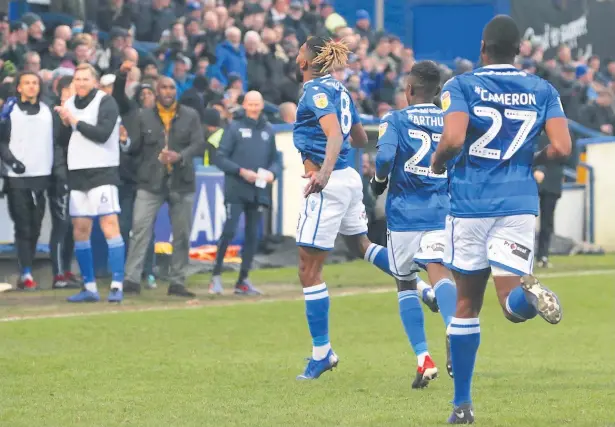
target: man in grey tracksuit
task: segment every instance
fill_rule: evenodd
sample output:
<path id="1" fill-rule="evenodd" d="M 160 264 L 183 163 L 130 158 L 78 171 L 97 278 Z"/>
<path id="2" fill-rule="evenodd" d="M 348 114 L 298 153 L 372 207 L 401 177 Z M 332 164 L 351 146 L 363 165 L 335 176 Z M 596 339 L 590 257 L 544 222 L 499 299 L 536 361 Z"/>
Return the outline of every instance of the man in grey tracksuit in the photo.
<path id="1" fill-rule="evenodd" d="M 245 235 L 242 253 L 242 263 L 238 280 L 235 287 L 235 294 L 252 295 L 260 295 L 260 291 L 255 288 L 247 278 L 258 244 L 258 229 L 262 209 L 271 205 L 271 185 L 279 171 L 274 133 L 271 126 L 262 113 L 264 105 L 262 96 L 258 91 L 247 92 L 243 103 L 244 115 L 235 119 L 224 132 L 216 157 L 216 164 L 225 174 L 225 202 L 227 214 L 226 222 L 218 244 L 217 255 L 209 290 L 209 294 L 221 294 L 223 290 L 220 276 L 226 251 L 235 234 L 241 214 L 245 214 Z"/>
<path id="2" fill-rule="evenodd" d="M 169 295 L 188 297 L 195 296 L 184 287 L 186 269 L 189 259 L 191 219 L 195 188 L 195 173 L 192 158 L 203 153 L 205 143 L 200 119 L 196 111 L 191 108 L 178 104 L 176 100 L 176 86 L 172 79 L 163 76 L 157 84 L 157 100 L 156 107 L 152 109 L 144 109 L 139 112 L 138 126 L 131 138 L 130 152 L 136 157 L 137 194 L 134 205 L 132 232 L 125 272 L 124 292 L 140 292 L 140 280 L 147 249 L 156 217 L 161 206 L 167 201 L 169 208 L 169 213 L 173 236 L 173 253 L 171 259 Z"/>

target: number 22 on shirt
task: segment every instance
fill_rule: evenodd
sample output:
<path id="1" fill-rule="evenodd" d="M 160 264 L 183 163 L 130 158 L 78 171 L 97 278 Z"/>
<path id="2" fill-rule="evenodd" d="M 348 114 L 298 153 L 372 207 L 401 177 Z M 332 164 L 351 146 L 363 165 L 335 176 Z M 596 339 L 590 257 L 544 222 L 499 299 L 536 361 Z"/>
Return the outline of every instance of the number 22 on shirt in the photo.
<path id="1" fill-rule="evenodd" d="M 432 145 L 432 141 L 438 143 L 441 138 L 441 134 L 435 133 L 430 134 L 424 131 L 413 129 L 409 129 L 408 132 L 409 137 L 413 139 L 417 139 L 421 141 L 421 146 L 411 158 L 405 163 L 404 168 L 406 172 L 433 178 L 447 178 L 447 172 L 440 174 L 436 174 L 432 172 L 430 166 L 419 166 L 418 164 L 425 158 L 428 153 L 434 153 L 431 149 Z"/>

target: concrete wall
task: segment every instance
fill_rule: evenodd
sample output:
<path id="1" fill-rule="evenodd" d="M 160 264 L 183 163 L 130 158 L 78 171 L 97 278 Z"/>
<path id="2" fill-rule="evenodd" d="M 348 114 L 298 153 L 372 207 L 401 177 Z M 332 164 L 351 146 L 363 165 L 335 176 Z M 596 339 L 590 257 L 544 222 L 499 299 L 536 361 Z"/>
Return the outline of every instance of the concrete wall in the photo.
<path id="1" fill-rule="evenodd" d="M 595 243 L 601 246 L 608 251 L 615 251 L 615 143 L 603 143 L 589 144 L 587 147 L 587 163 L 594 168 L 594 196 L 595 210 L 594 219 Z"/>

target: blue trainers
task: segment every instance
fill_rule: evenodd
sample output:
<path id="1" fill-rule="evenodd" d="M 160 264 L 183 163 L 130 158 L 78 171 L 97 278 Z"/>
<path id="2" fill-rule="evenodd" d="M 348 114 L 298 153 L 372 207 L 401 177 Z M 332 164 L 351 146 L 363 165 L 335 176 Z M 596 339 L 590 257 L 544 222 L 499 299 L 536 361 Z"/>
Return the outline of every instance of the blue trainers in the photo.
<path id="1" fill-rule="evenodd" d="M 257 296 L 262 295 L 262 292 L 253 286 L 251 282 L 247 279 L 244 280 L 236 284 L 234 292 L 236 295 Z"/>
<path id="2" fill-rule="evenodd" d="M 123 291 L 119 289 L 115 288 L 112 288 L 108 296 L 108 302 L 113 303 L 118 303 L 122 302 L 123 298 Z"/>
<path id="3" fill-rule="evenodd" d="M 313 380 L 318 378 L 325 372 L 331 370 L 337 366 L 339 362 L 339 357 L 332 351 L 334 350 L 329 350 L 328 354 L 324 359 L 320 360 L 308 359 L 308 363 L 305 370 L 303 374 L 297 376 L 297 380 Z"/>
<path id="4" fill-rule="evenodd" d="M 67 302 L 76 303 L 97 302 L 101 300 L 98 292 L 94 292 L 90 291 L 84 289 L 77 294 L 67 298 Z"/>
<path id="5" fill-rule="evenodd" d="M 448 420 L 448 424 L 473 424 L 475 420 L 473 410 L 473 408 L 471 404 L 466 403 L 454 408 L 452 413 Z"/>

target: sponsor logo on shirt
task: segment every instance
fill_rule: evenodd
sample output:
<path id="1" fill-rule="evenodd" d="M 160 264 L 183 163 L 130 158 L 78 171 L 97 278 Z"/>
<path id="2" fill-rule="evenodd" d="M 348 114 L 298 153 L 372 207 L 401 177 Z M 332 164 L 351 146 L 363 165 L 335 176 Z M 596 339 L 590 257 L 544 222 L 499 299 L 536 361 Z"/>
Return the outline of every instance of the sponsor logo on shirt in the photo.
<path id="1" fill-rule="evenodd" d="M 447 111 L 450 107 L 451 103 L 451 99 L 450 92 L 448 91 L 446 91 L 442 93 L 441 98 L 442 111 Z"/>
<path id="2" fill-rule="evenodd" d="M 248 128 L 240 128 L 239 130 L 240 134 L 241 132 L 242 138 L 252 138 L 252 129 Z"/>
<path id="3" fill-rule="evenodd" d="M 328 102 L 327 95 L 324 93 L 319 93 L 312 96 L 313 100 L 316 107 L 322 109 L 326 108 L 328 106 Z"/>
<path id="4" fill-rule="evenodd" d="M 531 249 L 523 245 L 514 242 L 510 242 L 506 241 L 504 243 L 505 247 L 509 247 L 511 249 L 511 253 L 525 260 L 528 260 L 531 253 Z"/>
<path id="5" fill-rule="evenodd" d="M 434 252 L 444 252 L 444 245 L 441 243 L 433 243 L 435 244 L 429 245 L 427 246 L 427 250 L 431 250 Z"/>

